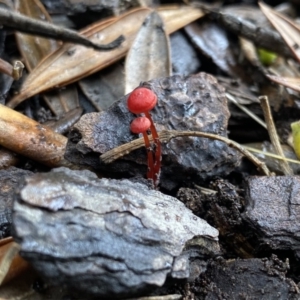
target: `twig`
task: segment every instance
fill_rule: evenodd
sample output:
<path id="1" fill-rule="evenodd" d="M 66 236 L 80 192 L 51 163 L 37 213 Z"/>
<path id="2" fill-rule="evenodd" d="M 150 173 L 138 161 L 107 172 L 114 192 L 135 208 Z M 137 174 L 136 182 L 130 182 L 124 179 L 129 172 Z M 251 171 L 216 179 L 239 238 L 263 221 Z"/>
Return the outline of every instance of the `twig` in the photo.
<path id="1" fill-rule="evenodd" d="M 124 41 L 124 37 L 122 35 L 110 43 L 105 45 L 92 43 L 92 41 L 72 30 L 68 29 L 46 22 L 30 18 L 18 13 L 5 9 L 0 8 L 0 24 L 4 25 L 11 28 L 15 29 L 21 32 L 52 38 L 84 45 L 95 49 L 104 51 L 107 50 L 111 50 L 118 47 Z"/>
<path id="2" fill-rule="evenodd" d="M 20 61 L 16 61 L 15 60 L 14 65 L 12 65 L 6 61 L 0 58 L 0 72 L 1 72 L 12 77 L 13 79 L 18 80 L 22 75 L 22 74 L 24 67 L 23 63 Z"/>
<path id="3" fill-rule="evenodd" d="M 294 58 L 294 56 L 290 49 L 287 46 L 278 32 L 270 29 L 262 28 L 258 27 L 254 24 L 244 19 L 236 17 L 232 15 L 219 12 L 215 11 L 210 11 L 210 15 L 209 15 L 212 20 L 216 20 L 222 23 L 227 29 L 231 31 L 237 35 L 241 36 L 250 40 L 257 46 L 263 48 L 290 58 Z"/>
<path id="4" fill-rule="evenodd" d="M 259 168 L 264 174 L 268 176 L 272 175 L 267 166 L 247 150 L 239 144 L 227 138 L 217 135 L 209 133 L 197 131 L 182 131 L 164 130 L 158 133 L 160 141 L 163 143 L 168 143 L 171 139 L 180 137 L 191 136 L 201 137 L 208 138 L 221 141 L 225 143 L 229 146 L 236 149 L 243 154 Z M 109 151 L 101 155 L 100 158 L 103 162 L 107 164 L 112 162 L 117 159 L 129 153 L 134 150 L 138 149 L 144 146 L 144 138 L 139 138 L 128 143 L 124 144 Z"/>
<path id="5" fill-rule="evenodd" d="M 264 115 L 267 126 L 267 127 L 271 142 L 274 148 L 276 153 L 284 158 L 285 158 L 285 156 L 281 146 L 273 120 L 267 96 L 262 96 L 260 97 L 259 98 L 260 102 Z M 280 162 L 280 166 L 281 164 L 283 174 L 288 175 L 293 175 L 293 172 L 288 163 L 285 159 L 281 161 Z"/>

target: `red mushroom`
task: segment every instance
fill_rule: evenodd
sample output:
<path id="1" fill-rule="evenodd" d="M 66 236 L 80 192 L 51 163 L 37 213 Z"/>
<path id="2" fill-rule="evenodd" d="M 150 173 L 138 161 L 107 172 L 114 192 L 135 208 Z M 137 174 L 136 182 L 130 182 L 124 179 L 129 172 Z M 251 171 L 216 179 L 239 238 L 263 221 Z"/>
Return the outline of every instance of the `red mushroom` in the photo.
<path id="1" fill-rule="evenodd" d="M 154 140 L 155 148 L 154 176 L 154 182 L 156 185 L 159 177 L 161 158 L 161 145 L 154 123 L 149 112 L 151 110 L 154 108 L 157 102 L 157 97 L 155 93 L 147 88 L 139 87 L 134 90 L 129 96 L 127 101 L 128 109 L 133 113 L 137 114 L 144 113 L 146 117 L 150 120 L 151 124 L 150 128 L 151 130 L 152 136 Z"/>
<path id="2" fill-rule="evenodd" d="M 147 130 L 151 127 L 151 123 L 149 119 L 145 117 L 138 117 L 131 122 L 130 128 L 133 133 L 142 133 L 144 138 L 146 148 L 147 152 L 148 164 L 147 178 L 154 180 L 154 163 L 150 142 L 147 134 Z"/>

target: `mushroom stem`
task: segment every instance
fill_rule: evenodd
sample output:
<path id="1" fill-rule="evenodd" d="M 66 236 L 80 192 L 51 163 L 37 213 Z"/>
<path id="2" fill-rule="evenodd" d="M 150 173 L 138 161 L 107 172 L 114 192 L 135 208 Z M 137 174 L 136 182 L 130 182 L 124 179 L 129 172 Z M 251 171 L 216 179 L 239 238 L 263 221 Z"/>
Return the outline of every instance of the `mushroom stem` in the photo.
<path id="1" fill-rule="evenodd" d="M 161 158 L 162 154 L 161 149 L 161 143 L 153 121 L 149 111 L 145 111 L 147 112 L 144 112 L 145 116 L 150 120 L 151 124 L 150 128 L 152 136 L 154 140 L 155 150 L 154 169 L 154 173 L 153 180 L 155 185 L 157 185 L 159 181 L 160 170 L 161 166 Z"/>
<path id="2" fill-rule="evenodd" d="M 154 162 L 152 148 L 150 144 L 149 138 L 146 131 L 142 133 L 143 135 L 146 148 L 147 154 L 147 166 L 148 164 L 147 177 L 148 179 L 152 179 L 155 183 L 155 179 L 154 174 L 155 176 L 154 169 Z"/>

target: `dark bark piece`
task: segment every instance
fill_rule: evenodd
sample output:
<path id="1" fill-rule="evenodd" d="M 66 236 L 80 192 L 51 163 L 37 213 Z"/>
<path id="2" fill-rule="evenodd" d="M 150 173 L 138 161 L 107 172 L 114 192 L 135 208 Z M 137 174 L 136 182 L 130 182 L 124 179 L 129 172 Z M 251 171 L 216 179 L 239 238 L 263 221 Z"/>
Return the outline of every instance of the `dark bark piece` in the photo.
<path id="1" fill-rule="evenodd" d="M 101 13 L 105 15 L 111 15 L 115 13 L 119 13 L 134 7 L 138 6 L 138 0 L 113 0 L 115 1 L 107 0 L 94 0 L 90 1 L 72 0 L 41 0 L 47 8 L 49 12 L 54 14 L 61 13 L 66 13 L 70 15 L 87 12 L 91 15 L 91 12 L 97 13 Z"/>
<path id="2" fill-rule="evenodd" d="M 224 27 L 207 19 L 202 19 L 200 22 L 196 21 L 186 26 L 184 30 L 197 49 L 199 49 L 202 53 L 213 61 L 219 68 L 230 76 L 235 77 L 242 78 L 246 76 L 245 71 L 242 66 L 240 60 L 241 60 L 235 52 L 236 45 L 231 42 L 226 31 Z"/>
<path id="3" fill-rule="evenodd" d="M 26 180 L 26 185 L 20 194 L 20 199 L 14 203 L 14 237 L 21 246 L 21 255 L 26 259 L 44 276 L 52 283 L 66 285 L 69 289 L 91 294 L 95 296 L 125 297 L 145 292 L 145 290 L 163 285 L 167 276 L 177 279 L 188 278 L 190 273 L 189 268 L 189 254 L 202 258 L 219 253 L 217 238 L 219 232 L 203 220 L 195 216 L 177 199 L 153 190 L 142 184 L 125 180 L 98 179 L 95 174 L 88 171 L 74 171 L 64 168 L 58 168 L 49 173 L 36 174 Z"/>
<path id="4" fill-rule="evenodd" d="M 123 60 L 122 63 L 118 62 L 106 68 L 100 72 L 98 72 L 80 80 L 79 85 L 83 92 L 96 109 L 98 111 L 106 110 L 110 106 L 121 97 L 124 95 L 124 80 L 125 75 L 124 73 Z"/>
<path id="5" fill-rule="evenodd" d="M 158 130 L 166 129 L 185 130 L 198 130 L 218 134 L 222 136 L 227 136 L 227 124 L 229 116 L 224 90 L 211 75 L 200 73 L 195 75 L 187 76 L 176 75 L 171 77 L 155 79 L 148 82 L 141 83 L 141 85 L 154 91 L 158 97 L 158 103 L 151 113 Z M 129 125 L 135 116 L 127 110 L 127 95 L 104 112 L 85 114 L 74 127 L 73 136 L 77 134 L 77 139 L 70 138 L 68 144 L 66 158 L 77 164 L 88 164 L 94 168 L 112 172 L 137 174 L 145 176 L 146 172 L 146 149 L 141 149 L 121 159 L 110 165 L 95 164 L 95 152 L 101 154 L 136 138 L 130 131 Z M 240 163 L 240 156 L 237 152 L 221 142 L 202 138 L 185 137 L 183 138 L 173 139 L 167 144 L 162 146 L 163 155 L 162 159 L 161 186 L 168 189 L 174 188 L 178 183 L 193 180 L 205 180 L 211 177 L 228 173 Z"/>
<path id="6" fill-rule="evenodd" d="M 24 178 L 24 177 L 32 174 L 32 172 L 15 168 L 16 167 L 12 167 L 6 170 L 0 170 L 0 239 L 7 237 L 11 235 L 12 211 L 13 202 L 13 198 L 16 191 L 19 187 L 21 182 Z"/>
<path id="7" fill-rule="evenodd" d="M 276 299 L 282 300 L 293 299 L 299 299 L 299 291 L 295 282 L 284 276 L 288 268 L 288 263 L 281 262 L 275 255 L 270 259 L 263 259 L 231 260 L 220 260 L 212 261 L 208 266 L 206 273 L 201 275 L 198 290 L 205 294 L 202 298 L 206 300 L 219 299 L 233 299 L 237 300 L 248 299 L 259 299 L 263 300 Z"/>
<path id="8" fill-rule="evenodd" d="M 256 251 L 286 251 L 291 252 L 299 262 L 300 258 L 300 244 L 299 239 L 300 223 L 299 219 L 300 211 L 300 176 L 274 176 L 272 177 L 252 177 L 247 180 L 246 189 L 246 196 L 247 206 L 243 218 L 252 229 L 256 236 Z"/>
<path id="9" fill-rule="evenodd" d="M 171 58 L 173 74 L 178 74 L 187 75 L 195 73 L 199 70 L 201 64 L 200 60 L 196 51 L 191 43 L 182 31 L 177 31 L 170 36 Z"/>
<path id="10" fill-rule="evenodd" d="M 225 28 L 238 35 L 248 39 L 254 43 L 257 46 L 282 55 L 288 57 L 294 58 L 292 53 L 286 45 L 278 32 L 265 28 L 258 27 L 254 24 L 246 20 L 244 20 L 233 15 L 216 12 L 213 12 L 209 15 L 212 20 L 216 20 L 222 23 L 225 27 Z"/>

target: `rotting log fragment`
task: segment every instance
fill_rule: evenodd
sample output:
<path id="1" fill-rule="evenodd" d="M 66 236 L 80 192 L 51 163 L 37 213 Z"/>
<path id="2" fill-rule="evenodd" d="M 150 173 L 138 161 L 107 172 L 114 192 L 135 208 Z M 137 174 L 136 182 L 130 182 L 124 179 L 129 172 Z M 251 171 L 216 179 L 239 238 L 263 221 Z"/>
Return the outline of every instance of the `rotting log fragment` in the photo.
<path id="1" fill-rule="evenodd" d="M 299 264 L 300 256 L 300 244 L 299 240 L 300 222 L 299 216 L 300 214 L 300 176 L 278 176 L 276 177 L 251 177 L 247 180 L 246 191 L 246 198 L 247 204 L 245 212 L 242 217 L 248 224 L 249 228 L 251 227 L 256 236 L 256 241 L 255 246 L 256 252 L 269 251 L 275 251 L 283 253 L 292 252 L 290 254 L 296 258 Z"/>
<path id="2" fill-rule="evenodd" d="M 197 217 L 177 199 L 153 190 L 142 184 L 125 180 L 98 179 L 95 174 L 88 171 L 74 171 L 64 168 L 58 168 L 49 173 L 36 174 L 26 180 L 26 185 L 22 190 L 19 198 L 14 205 L 14 238 L 21 246 L 21 255 L 31 263 L 49 282 L 67 286 L 69 289 L 99 297 L 126 297 L 144 293 L 149 289 L 161 286 L 165 283 L 167 276 L 178 280 L 190 277 L 189 255 L 202 259 L 204 264 L 208 256 L 219 254 L 218 232 L 205 221 Z"/>
<path id="3" fill-rule="evenodd" d="M 229 115 L 224 89 L 212 75 L 200 73 L 195 75 L 187 76 L 174 75 L 170 77 L 155 79 L 141 84 L 141 86 L 148 88 L 155 92 L 158 97 L 158 105 L 150 112 L 158 131 L 166 129 L 173 130 L 179 130 L 202 131 L 216 134 L 223 136 L 227 136 L 227 126 Z M 127 109 L 127 97 L 126 95 L 104 112 L 85 114 L 75 126 L 68 143 L 65 157 L 76 164 L 86 164 L 94 168 L 130 176 L 139 175 L 146 176 L 146 153 L 141 148 L 109 165 L 104 165 L 99 162 L 95 164 L 95 153 L 101 154 L 118 146 L 134 140 L 137 136 L 131 133 L 129 126 L 134 117 Z M 240 155 L 235 151 L 222 142 L 199 137 L 185 137 L 174 139 L 162 147 L 161 187 L 171 190 L 175 188 L 178 183 L 194 180 L 206 180 L 212 177 L 227 174 L 240 163 Z M 75 136 L 80 138 L 71 138 Z"/>

